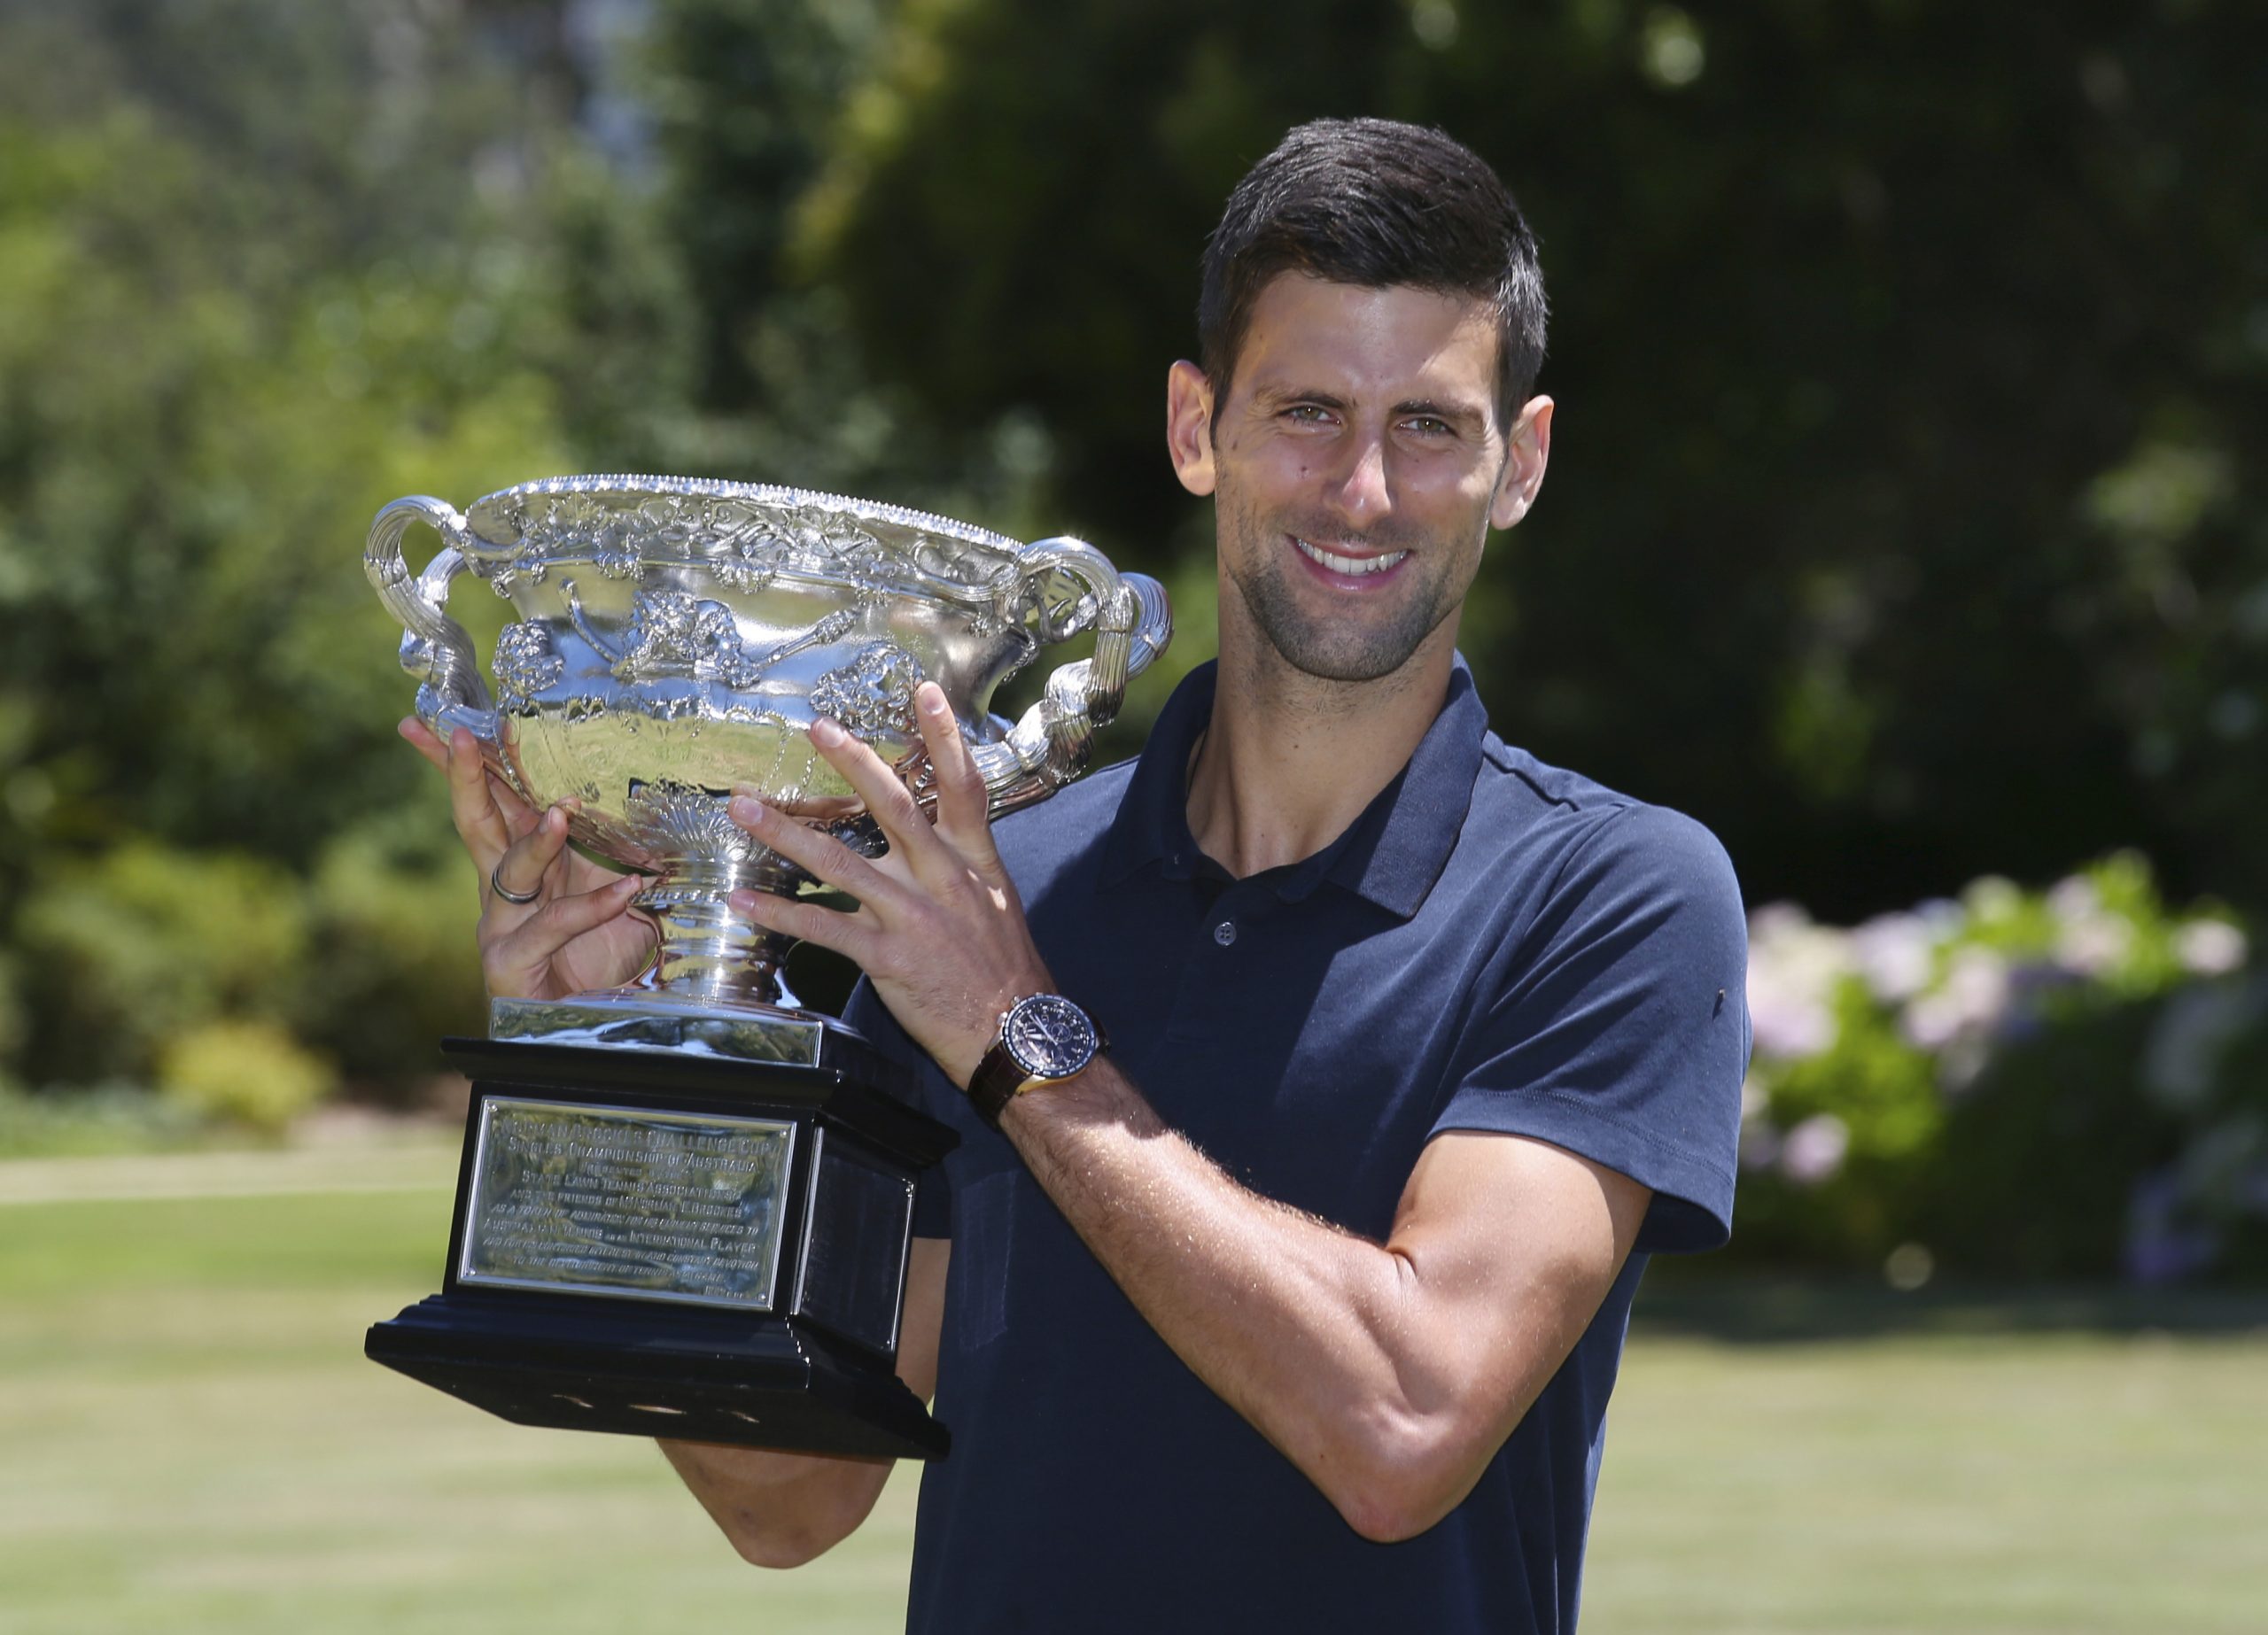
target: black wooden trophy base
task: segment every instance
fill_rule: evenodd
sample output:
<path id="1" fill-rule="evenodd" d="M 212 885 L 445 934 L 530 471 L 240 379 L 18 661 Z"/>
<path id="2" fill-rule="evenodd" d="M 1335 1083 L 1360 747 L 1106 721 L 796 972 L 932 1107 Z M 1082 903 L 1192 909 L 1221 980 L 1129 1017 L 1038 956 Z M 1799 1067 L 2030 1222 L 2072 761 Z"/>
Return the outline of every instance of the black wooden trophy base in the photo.
<path id="1" fill-rule="evenodd" d="M 444 1290 L 368 1330 L 369 1357 L 514 1422 L 528 1425 L 726 1443 L 787 1451 L 926 1459 L 946 1453 L 951 1437 L 894 1373 L 913 1178 L 956 1143 L 954 1134 L 882 1090 L 896 1073 L 853 1034 L 831 1034 L 813 1066 L 746 1062 L 676 1052 L 457 1039 L 445 1042 L 445 1056 L 473 1081 Z M 738 1268 L 731 1298 L 497 1277 L 481 1263 L 480 1234 L 509 1209 L 492 1196 L 499 1159 L 483 1145 L 528 1108 L 586 1142 L 590 1133 L 771 1120 L 765 1135 L 787 1152 L 770 1205 L 769 1257 Z M 559 1197 L 592 1197 L 595 1182 L 556 1179 L 557 1159 L 542 1172 Z"/>

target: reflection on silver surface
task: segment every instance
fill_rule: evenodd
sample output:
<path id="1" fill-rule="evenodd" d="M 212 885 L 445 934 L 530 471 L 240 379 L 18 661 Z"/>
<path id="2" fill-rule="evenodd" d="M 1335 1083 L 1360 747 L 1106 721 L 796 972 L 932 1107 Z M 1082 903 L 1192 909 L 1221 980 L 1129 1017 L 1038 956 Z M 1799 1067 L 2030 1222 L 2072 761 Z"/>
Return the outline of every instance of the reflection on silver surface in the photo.
<path id="1" fill-rule="evenodd" d="M 458 1275 L 462 1282 L 586 1293 L 760 1311 L 772 1310 L 795 1127 L 786 1120 L 674 1113 L 496 1097 L 483 1102 Z"/>
<path id="2" fill-rule="evenodd" d="M 741 788 L 871 853 L 880 840 L 850 789 L 812 751 L 806 729 L 827 715 L 870 743 L 925 802 L 932 783 L 910 706 L 921 679 L 937 681 L 962 722 L 996 813 L 1043 798 L 1084 770 L 1094 730 L 1115 717 L 1127 685 L 1169 640 L 1170 619 L 1161 588 L 1072 539 L 1025 543 L 905 508 L 787 488 L 665 477 L 598 476 L 545 479 L 486 496 L 463 513 L 426 496 L 395 500 L 374 520 L 364 562 L 372 584 L 405 629 L 400 659 L 417 681 L 416 713 L 439 733 L 469 728 L 499 773 L 536 805 L 576 800 L 571 837 L 591 853 L 655 878 L 636 901 L 662 926 L 658 958 L 637 990 L 713 1008 L 775 1008 L 788 1002 L 777 973 L 787 943 L 726 911 L 733 888 L 796 893 L 808 879 L 728 821 L 725 804 Z M 511 602 L 517 616 L 498 639 L 491 690 L 463 629 L 445 611 L 451 585 L 468 570 Z M 987 713 L 994 689 L 1046 645 L 1092 632 L 1094 656 L 1057 668 L 1041 700 L 1014 724 Z M 402 538 L 418 522 L 439 531 L 444 546 L 421 574 L 408 569 Z"/>

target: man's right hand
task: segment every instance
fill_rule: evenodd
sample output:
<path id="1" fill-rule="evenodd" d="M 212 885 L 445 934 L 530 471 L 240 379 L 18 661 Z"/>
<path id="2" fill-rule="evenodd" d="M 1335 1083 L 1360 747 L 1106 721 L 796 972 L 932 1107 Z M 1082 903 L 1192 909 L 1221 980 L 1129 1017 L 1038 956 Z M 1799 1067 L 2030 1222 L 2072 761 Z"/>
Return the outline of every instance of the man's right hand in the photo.
<path id="1" fill-rule="evenodd" d="M 483 902 L 478 936 L 485 984 L 492 997 L 553 998 L 620 985 L 634 978 L 650 961 L 657 935 L 651 923 L 629 907 L 643 876 L 617 873 L 567 847 L 568 820 L 577 805 L 566 801 L 540 813 L 488 771 L 473 734 L 459 727 L 446 743 L 415 717 L 400 722 L 400 734 L 448 778 L 454 825 L 478 872 Z M 498 894 L 502 890 L 535 897 L 522 905 Z"/>

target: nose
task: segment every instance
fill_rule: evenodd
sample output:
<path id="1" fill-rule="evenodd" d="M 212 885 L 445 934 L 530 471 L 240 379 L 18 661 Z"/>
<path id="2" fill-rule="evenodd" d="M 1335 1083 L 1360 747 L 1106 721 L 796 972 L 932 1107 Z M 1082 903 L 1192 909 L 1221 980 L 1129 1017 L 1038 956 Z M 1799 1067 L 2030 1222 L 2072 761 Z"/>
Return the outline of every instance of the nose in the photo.
<path id="1" fill-rule="evenodd" d="M 1350 440 L 1347 466 L 1335 484 L 1337 508 L 1355 527 L 1365 527 L 1387 515 L 1393 505 L 1384 437 L 1373 434 Z"/>

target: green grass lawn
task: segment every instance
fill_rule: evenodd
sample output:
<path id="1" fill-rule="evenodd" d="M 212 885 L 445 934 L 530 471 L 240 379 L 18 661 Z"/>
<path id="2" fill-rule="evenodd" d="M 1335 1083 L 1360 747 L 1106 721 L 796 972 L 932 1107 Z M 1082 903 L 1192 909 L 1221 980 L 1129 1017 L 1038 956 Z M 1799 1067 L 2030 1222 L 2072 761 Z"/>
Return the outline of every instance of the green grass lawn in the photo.
<path id="1" fill-rule="evenodd" d="M 361 1359 L 362 1329 L 437 1287 L 453 1156 L 438 1151 L 379 1157 L 147 1158 L 105 1170 L 0 1165 L 0 1632 L 353 1631 L 890 1631 L 898 1625 L 910 1538 L 912 1482 L 898 1480 L 860 1535 L 812 1568 L 772 1575 L 740 1564 L 645 1442 L 512 1428 Z M 2268 1299 L 2171 1302 L 2134 1310 L 2093 1298 L 1896 1302 L 1890 1296 L 1689 1282 L 1652 1291 L 1655 1317 L 1627 1354 L 1593 1532 L 1587 1635 L 1663 1631 L 2259 1631 L 2268 1628 Z"/>

